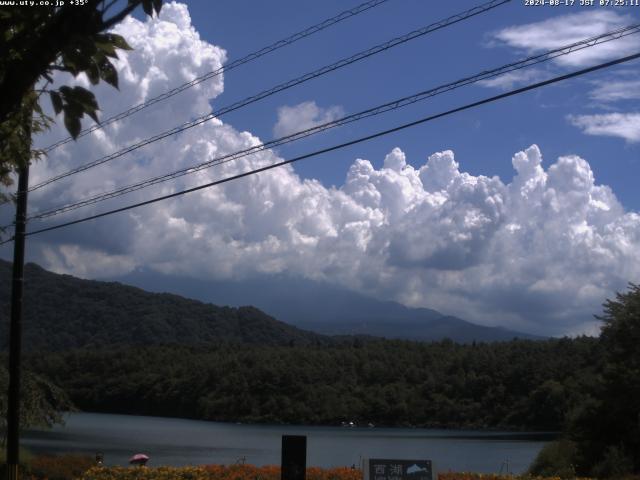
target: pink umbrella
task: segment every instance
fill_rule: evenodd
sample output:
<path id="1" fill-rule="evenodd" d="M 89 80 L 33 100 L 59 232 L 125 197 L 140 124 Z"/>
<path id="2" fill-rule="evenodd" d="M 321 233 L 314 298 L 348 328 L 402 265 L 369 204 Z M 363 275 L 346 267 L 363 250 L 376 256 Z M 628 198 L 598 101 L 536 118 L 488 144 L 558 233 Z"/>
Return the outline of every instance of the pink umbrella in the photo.
<path id="1" fill-rule="evenodd" d="M 132 464 L 141 465 L 145 465 L 149 459 L 147 455 L 140 453 L 134 455 L 129 459 L 129 463 Z"/>

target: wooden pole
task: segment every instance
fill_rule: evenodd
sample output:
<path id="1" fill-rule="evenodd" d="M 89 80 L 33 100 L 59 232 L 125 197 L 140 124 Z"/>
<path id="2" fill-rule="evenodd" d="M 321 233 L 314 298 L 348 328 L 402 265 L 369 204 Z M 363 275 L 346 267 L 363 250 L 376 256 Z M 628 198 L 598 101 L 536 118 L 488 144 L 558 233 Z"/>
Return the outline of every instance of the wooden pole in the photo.
<path id="1" fill-rule="evenodd" d="M 9 362 L 9 382 L 7 424 L 7 448 L 6 452 L 7 470 L 7 479 L 12 480 L 18 480 L 19 472 L 20 396 L 20 363 L 21 357 L 23 302 L 25 238 L 28 188 L 29 167 L 27 159 L 26 165 L 19 170 L 15 227 L 12 284 L 10 331 Z"/>

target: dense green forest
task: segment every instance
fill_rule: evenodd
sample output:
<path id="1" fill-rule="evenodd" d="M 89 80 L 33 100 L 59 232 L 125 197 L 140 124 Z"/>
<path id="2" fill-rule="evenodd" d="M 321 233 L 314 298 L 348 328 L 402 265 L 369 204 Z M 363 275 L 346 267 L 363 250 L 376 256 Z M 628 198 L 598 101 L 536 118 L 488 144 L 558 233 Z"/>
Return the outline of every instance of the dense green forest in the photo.
<path id="1" fill-rule="evenodd" d="M 427 344 L 398 341 L 364 341 L 356 339 L 341 345 L 292 347 L 234 345 L 203 347 L 168 346 L 162 347 L 134 347 L 97 351 L 81 350 L 30 356 L 28 362 L 32 368 L 63 388 L 79 408 L 89 411 L 187 417 L 223 421 L 317 424 L 338 424 L 342 421 L 354 421 L 361 424 L 499 428 L 547 430 L 561 430 L 568 413 L 580 403 L 587 384 L 591 382 L 600 356 L 598 342 L 591 338 L 541 341 L 517 341 L 487 344 L 459 345 L 449 341 Z"/>

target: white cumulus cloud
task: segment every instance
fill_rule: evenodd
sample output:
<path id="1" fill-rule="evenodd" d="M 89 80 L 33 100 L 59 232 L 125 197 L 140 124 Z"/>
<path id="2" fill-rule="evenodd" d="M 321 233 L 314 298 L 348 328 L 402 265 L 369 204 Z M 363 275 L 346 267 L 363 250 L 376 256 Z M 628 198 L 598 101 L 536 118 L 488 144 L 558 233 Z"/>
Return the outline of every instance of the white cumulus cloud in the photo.
<path id="1" fill-rule="evenodd" d="M 126 273 L 141 265 L 164 273 L 221 279 L 279 272 L 337 283 L 377 297 L 432 308 L 491 326 L 497 324 L 547 334 L 587 331 L 603 300 L 629 281 L 640 281 L 640 215 L 624 210 L 609 187 L 597 184 L 587 160 L 574 156 L 562 157 L 544 167 L 540 150 L 535 145 L 515 154 L 512 160 L 516 175 L 511 182 L 465 172 L 450 150 L 409 162 L 400 148 L 392 149 L 377 170 L 368 159 L 354 159 L 340 188 L 327 188 L 317 180 L 301 179 L 290 165 L 167 201 L 29 238 L 29 254 L 47 268 L 88 277 Z M 142 22 L 130 18 L 117 28 L 135 48 L 118 63 L 121 85 L 120 93 L 102 86 L 96 91 L 106 116 L 220 66 L 225 58 L 224 50 L 203 42 L 191 26 L 186 5 L 167 3 L 159 18 Z M 260 143 L 257 137 L 216 120 L 84 173 L 32 193 L 32 211 L 179 168 Z M 33 168 L 36 182 L 212 109 L 208 103 L 223 91 L 221 76 L 164 103 L 57 150 Z M 127 196 L 127 202 L 142 200 L 279 161 L 274 152 L 264 152 Z M 120 204 L 116 202 L 76 211 L 63 218 L 72 219 Z M 39 141 L 44 145 L 65 135 L 60 126 Z M 55 222 L 33 222 L 32 229 Z"/>
<path id="2" fill-rule="evenodd" d="M 322 108 L 317 105 L 315 101 L 308 101 L 292 106 L 283 106 L 278 109 L 278 119 L 273 129 L 274 135 L 277 137 L 285 136 L 329 122 L 333 121 L 344 116 L 344 109 L 340 106 L 331 106 L 327 108 Z"/>

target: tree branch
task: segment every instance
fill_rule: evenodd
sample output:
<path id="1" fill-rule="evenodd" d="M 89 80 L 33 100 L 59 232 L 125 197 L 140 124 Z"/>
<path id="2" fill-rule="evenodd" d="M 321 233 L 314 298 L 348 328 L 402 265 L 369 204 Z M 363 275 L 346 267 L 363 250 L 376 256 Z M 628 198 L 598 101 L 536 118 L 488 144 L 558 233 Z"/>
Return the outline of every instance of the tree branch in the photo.
<path id="1" fill-rule="evenodd" d="M 103 17 L 109 9 L 119 1 L 117 0 L 112 0 L 105 6 L 103 6 L 102 11 L 102 12 Z"/>
<path id="2" fill-rule="evenodd" d="M 110 18 L 109 20 L 103 21 L 103 31 L 107 30 L 124 19 L 136 8 L 141 4 L 141 0 L 136 0 L 135 3 L 132 3 L 129 5 L 119 13 Z"/>

